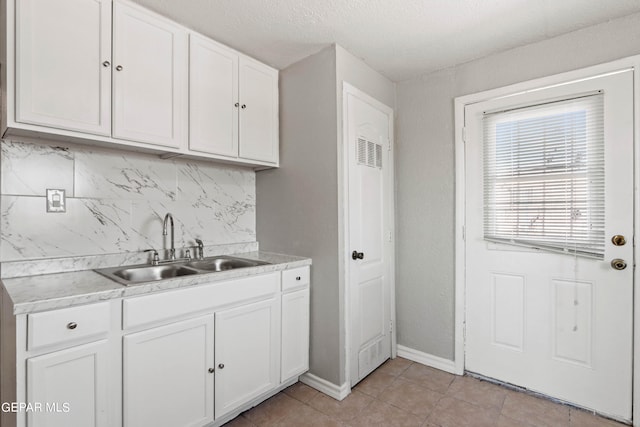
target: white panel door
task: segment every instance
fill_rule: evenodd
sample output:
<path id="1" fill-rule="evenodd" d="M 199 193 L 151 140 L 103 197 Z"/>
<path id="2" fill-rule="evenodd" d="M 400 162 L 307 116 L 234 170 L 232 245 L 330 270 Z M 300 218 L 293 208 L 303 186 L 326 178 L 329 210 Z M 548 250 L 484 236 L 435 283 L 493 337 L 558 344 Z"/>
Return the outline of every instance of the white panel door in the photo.
<path id="1" fill-rule="evenodd" d="M 16 2 L 16 121 L 102 135 L 111 135 L 111 0 L 21 0 Z"/>
<path id="2" fill-rule="evenodd" d="M 113 137 L 175 148 L 181 148 L 186 141 L 188 105 L 187 100 L 188 77 L 187 73 L 188 61 L 187 57 L 188 43 L 186 30 L 143 9 L 118 2 L 114 2 L 114 56 L 113 60 L 114 110 Z"/>
<path id="3" fill-rule="evenodd" d="M 278 162 L 278 71 L 245 57 L 240 57 L 240 97 L 239 136 L 240 140 L 239 153 L 240 158 L 274 163 Z"/>
<path id="4" fill-rule="evenodd" d="M 282 295 L 282 331 L 281 374 L 281 382 L 285 381 L 299 375 L 309 369 L 309 302 L 310 290 L 307 288 L 302 290 L 286 293 Z"/>
<path id="5" fill-rule="evenodd" d="M 238 54 L 219 44 L 210 40 L 191 34 L 189 52 L 190 75 L 189 82 L 189 149 L 196 151 L 233 157 L 238 157 L 238 113 L 239 109 L 238 92 Z"/>
<path id="6" fill-rule="evenodd" d="M 392 206 L 392 180 L 389 154 L 392 112 L 383 110 L 352 93 L 346 93 L 348 161 L 348 175 L 349 263 L 349 283 L 351 348 L 350 353 L 351 386 L 357 383 L 391 356 L 390 273 L 390 235 L 392 227 L 389 206 Z"/>
<path id="7" fill-rule="evenodd" d="M 27 425 L 31 427 L 66 427 L 70 426 L 109 427 L 115 420 L 108 412 L 108 401 L 110 397 L 108 391 L 108 348 L 107 341 L 100 341 L 88 344 L 27 359 L 27 400 L 33 405 L 40 405 L 40 409 L 27 412 Z"/>
<path id="8" fill-rule="evenodd" d="M 275 298 L 215 313 L 215 364 L 216 368 L 215 395 L 215 418 L 220 418 L 243 404 L 274 388 L 279 384 L 280 346 L 280 302 Z"/>
<path id="9" fill-rule="evenodd" d="M 125 427 L 151 426 L 162 427 L 203 426 L 213 421 L 214 382 L 213 365 L 213 335 L 214 331 L 213 324 L 214 319 L 212 315 L 179 322 L 133 334 L 126 335 L 123 339 L 123 419 Z"/>
<path id="10" fill-rule="evenodd" d="M 595 78 L 471 105 L 465 109 L 466 143 L 466 343 L 465 366 L 467 370 L 514 384 L 618 418 L 631 419 L 632 360 L 633 196 L 633 83 L 631 70 L 617 74 Z M 485 111 L 503 111 L 529 105 L 550 105 L 554 101 L 599 92 L 604 93 L 604 238 L 604 259 L 490 242 L 484 239 L 483 220 L 484 206 L 483 155 L 492 156 L 483 139 L 483 116 Z M 550 213 L 540 212 L 524 227 L 533 227 Z M 611 261 L 618 258 L 630 264 L 623 270 L 613 269 Z M 613 235 L 625 235 L 626 245 L 615 246 L 611 240 Z M 573 209 L 562 215 L 584 215 L 583 209 Z M 524 177 L 521 185 L 531 185 L 531 178 Z M 571 161 L 581 162 L 580 154 Z M 527 209 L 527 205 L 521 203 L 519 209 Z M 545 162 L 556 161 L 550 156 Z M 549 229 L 556 226 L 548 222 Z"/>

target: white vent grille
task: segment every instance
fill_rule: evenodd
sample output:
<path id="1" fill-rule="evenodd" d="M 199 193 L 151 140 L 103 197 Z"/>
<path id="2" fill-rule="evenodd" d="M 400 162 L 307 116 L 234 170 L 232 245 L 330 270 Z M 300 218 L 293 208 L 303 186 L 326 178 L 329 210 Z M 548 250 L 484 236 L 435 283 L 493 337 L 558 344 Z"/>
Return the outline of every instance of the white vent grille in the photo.
<path id="1" fill-rule="evenodd" d="M 369 141 L 364 138 L 360 137 L 357 142 L 357 163 L 360 165 L 372 167 L 382 168 L 382 145 Z"/>
<path id="2" fill-rule="evenodd" d="M 366 150 L 367 152 L 367 142 L 364 138 L 359 138 L 358 141 L 357 154 L 357 158 L 358 164 L 362 164 L 366 165 L 367 163 Z"/>

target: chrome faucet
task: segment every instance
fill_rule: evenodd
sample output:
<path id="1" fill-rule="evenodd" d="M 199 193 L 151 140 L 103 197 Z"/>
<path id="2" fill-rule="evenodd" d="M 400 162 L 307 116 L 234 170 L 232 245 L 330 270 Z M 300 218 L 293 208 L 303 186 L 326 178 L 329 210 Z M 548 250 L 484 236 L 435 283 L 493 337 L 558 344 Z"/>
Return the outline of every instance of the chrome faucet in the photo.
<path id="1" fill-rule="evenodd" d="M 204 257 L 204 247 L 203 242 L 201 239 L 197 239 L 196 237 L 195 242 L 196 242 L 198 246 L 197 247 L 196 258 L 200 260 L 202 260 Z"/>
<path id="2" fill-rule="evenodd" d="M 174 237 L 174 221 L 173 217 L 171 213 L 167 213 L 164 218 L 163 227 L 163 236 L 166 236 L 168 233 L 167 226 L 168 220 L 170 220 L 171 230 L 171 247 L 169 251 L 169 259 L 171 260 L 175 260 L 176 258 L 175 252 Z"/>

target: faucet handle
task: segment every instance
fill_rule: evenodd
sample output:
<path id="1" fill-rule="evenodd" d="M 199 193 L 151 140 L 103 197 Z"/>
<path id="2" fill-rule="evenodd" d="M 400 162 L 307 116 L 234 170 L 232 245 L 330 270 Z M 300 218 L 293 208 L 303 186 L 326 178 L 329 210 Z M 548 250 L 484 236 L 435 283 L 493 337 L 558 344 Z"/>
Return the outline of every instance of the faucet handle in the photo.
<path id="1" fill-rule="evenodd" d="M 196 258 L 202 260 L 204 257 L 204 245 L 202 240 L 197 238 L 195 240 L 196 244 L 197 242 L 197 247 Z"/>
<path id="2" fill-rule="evenodd" d="M 189 262 L 191 259 L 191 254 L 190 249 L 186 248 L 184 252 L 184 256 Z"/>
<path id="3" fill-rule="evenodd" d="M 146 249 L 148 250 L 144 250 L 144 252 L 152 252 L 152 259 L 151 264 L 155 266 L 158 265 L 159 265 L 160 260 L 158 252 L 154 249 Z"/>

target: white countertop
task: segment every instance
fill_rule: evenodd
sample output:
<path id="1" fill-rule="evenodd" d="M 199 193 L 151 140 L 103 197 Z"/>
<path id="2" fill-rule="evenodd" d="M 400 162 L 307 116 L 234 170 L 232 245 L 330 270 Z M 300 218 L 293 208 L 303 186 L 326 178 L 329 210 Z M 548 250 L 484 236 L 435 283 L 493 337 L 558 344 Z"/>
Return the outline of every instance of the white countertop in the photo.
<path id="1" fill-rule="evenodd" d="M 264 261 L 270 264 L 202 274 L 185 276 L 125 286 L 118 283 L 92 270 L 85 270 L 7 278 L 1 279 L 7 294 L 13 303 L 13 310 L 15 315 L 67 307 L 123 297 L 147 294 L 159 291 L 207 284 L 225 280 L 311 265 L 311 259 L 307 258 L 259 251 L 232 254 L 238 257 Z"/>

